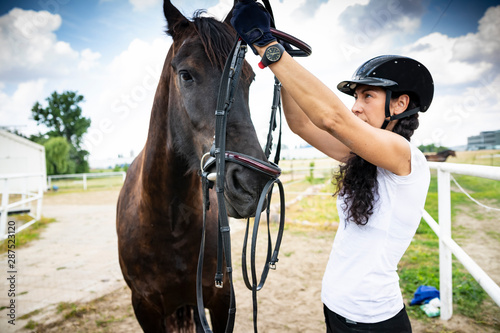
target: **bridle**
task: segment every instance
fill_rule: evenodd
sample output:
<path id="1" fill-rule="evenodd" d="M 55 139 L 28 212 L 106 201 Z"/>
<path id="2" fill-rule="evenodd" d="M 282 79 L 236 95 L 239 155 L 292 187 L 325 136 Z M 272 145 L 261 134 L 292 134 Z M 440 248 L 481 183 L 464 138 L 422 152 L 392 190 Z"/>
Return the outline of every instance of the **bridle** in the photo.
<path id="1" fill-rule="evenodd" d="M 250 218 L 247 222 L 242 253 L 242 268 L 245 285 L 252 291 L 254 331 L 257 332 L 257 292 L 263 287 L 270 268 L 275 270 L 284 229 L 285 207 L 283 186 L 279 178 L 281 170 L 278 166 L 281 142 L 281 107 L 280 98 L 281 84 L 276 77 L 269 130 L 267 141 L 264 151 L 267 160 L 270 156 L 272 143 L 272 133 L 276 128 L 276 116 L 279 108 L 280 114 L 280 123 L 279 138 L 275 155 L 274 162 L 268 162 L 243 154 L 225 150 L 227 117 L 231 109 L 234 94 L 236 90 L 242 69 L 247 46 L 243 40 L 238 38 L 226 62 L 221 79 L 216 109 L 215 140 L 210 152 L 205 154 L 201 160 L 201 177 L 203 197 L 203 225 L 201 243 L 198 261 L 196 288 L 198 313 L 205 333 L 212 332 L 205 314 L 202 286 L 202 278 L 206 225 L 206 214 L 210 206 L 209 191 L 215 186 L 218 208 L 217 266 L 215 278 L 215 285 L 218 289 L 223 287 L 223 275 L 222 265 L 224 256 L 230 287 L 230 302 L 228 319 L 225 332 L 233 332 L 236 308 L 232 274 L 232 269 L 230 229 L 224 197 L 225 167 L 226 161 L 239 164 L 267 176 L 268 180 L 260 196 L 255 214 L 250 254 L 251 283 L 248 276 L 247 263 L 247 248 Z M 266 209 L 266 213 L 268 233 L 268 246 L 266 260 L 258 282 L 255 260 L 257 239 L 261 213 Z M 311 54 L 311 48 L 303 42 L 283 32 L 272 28 L 273 35 L 284 44 L 285 50 L 293 56 L 307 56 Z M 280 217 L 278 231 L 273 251 L 270 228 L 270 206 L 273 188 L 276 183 L 278 187 L 280 198 Z M 272 15 L 270 4 L 265 0 L 264 3 L 268 12 Z M 215 164 L 217 169 L 215 174 L 208 171 Z"/>

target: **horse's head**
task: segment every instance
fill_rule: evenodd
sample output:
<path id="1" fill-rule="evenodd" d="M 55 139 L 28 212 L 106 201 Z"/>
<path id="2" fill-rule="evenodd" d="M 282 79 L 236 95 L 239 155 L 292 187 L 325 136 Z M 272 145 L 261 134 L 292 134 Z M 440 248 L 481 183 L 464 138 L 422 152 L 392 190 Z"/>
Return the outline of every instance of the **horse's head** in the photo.
<path id="1" fill-rule="evenodd" d="M 187 172 L 198 172 L 201 157 L 210 150 L 214 138 L 215 128 L 215 112 L 219 87 L 224 64 L 236 38 L 235 32 L 228 22 L 220 22 L 212 18 L 202 17 L 197 13 L 192 21 L 184 17 L 169 1 L 164 1 L 164 11 L 168 24 L 168 33 L 173 39 L 173 43 L 169 51 L 162 74 L 163 81 L 168 83 L 168 87 L 161 87 L 161 82 L 158 89 L 168 89 L 168 132 L 167 147 L 174 150 L 185 162 Z M 250 85 L 255 75 L 246 61 L 232 107 L 227 119 L 226 149 L 265 160 L 264 155 L 251 120 L 248 102 Z M 260 193 L 266 182 L 265 177 L 251 170 L 237 164 L 228 162 L 226 166 L 225 197 L 229 215 L 237 218 L 251 216 L 255 210 Z"/>

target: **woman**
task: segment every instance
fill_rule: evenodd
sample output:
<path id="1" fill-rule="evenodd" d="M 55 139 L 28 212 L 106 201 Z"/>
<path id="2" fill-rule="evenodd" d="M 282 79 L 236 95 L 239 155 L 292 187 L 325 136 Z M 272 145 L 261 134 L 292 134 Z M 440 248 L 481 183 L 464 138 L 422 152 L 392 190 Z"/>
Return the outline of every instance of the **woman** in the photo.
<path id="1" fill-rule="evenodd" d="M 411 332 L 411 326 L 404 305 L 398 281 L 397 264 L 408 247 L 420 221 L 430 180 L 430 173 L 424 156 L 409 140 L 418 125 L 418 111 L 426 112 L 431 102 L 433 94 L 432 77 L 425 67 L 413 59 L 397 56 L 382 56 L 369 60 L 358 69 L 351 80 L 341 82 L 336 88 L 355 97 L 355 105 L 349 110 L 332 91 L 290 57 L 270 33 L 268 13 L 253 0 L 243 0 L 235 8 L 231 22 L 241 37 L 262 57 L 261 68 L 268 66 L 282 83 L 282 97 L 285 116 L 292 131 L 329 156 L 343 163 L 337 177 L 337 200 L 340 222 L 323 280 L 322 294 L 327 332 Z"/>

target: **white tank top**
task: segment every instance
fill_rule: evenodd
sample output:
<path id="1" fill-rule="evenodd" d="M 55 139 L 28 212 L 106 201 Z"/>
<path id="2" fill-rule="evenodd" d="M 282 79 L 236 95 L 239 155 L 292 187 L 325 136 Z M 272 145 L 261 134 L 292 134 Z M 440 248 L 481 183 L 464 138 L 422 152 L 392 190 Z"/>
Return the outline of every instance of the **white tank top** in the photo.
<path id="1" fill-rule="evenodd" d="M 322 301 L 330 310 L 352 321 L 364 323 L 375 323 L 394 317 L 404 306 L 397 271 L 399 261 L 408 247 L 420 222 L 430 181 L 430 172 L 425 157 L 414 145 L 409 143 L 411 150 L 411 173 L 406 176 L 398 176 L 384 169 L 377 168 L 378 192 L 375 197 L 374 213 L 370 217 L 366 225 L 362 226 L 345 220 L 343 209 L 344 202 L 342 197 L 337 198 L 337 205 L 340 221 L 322 283 Z"/>

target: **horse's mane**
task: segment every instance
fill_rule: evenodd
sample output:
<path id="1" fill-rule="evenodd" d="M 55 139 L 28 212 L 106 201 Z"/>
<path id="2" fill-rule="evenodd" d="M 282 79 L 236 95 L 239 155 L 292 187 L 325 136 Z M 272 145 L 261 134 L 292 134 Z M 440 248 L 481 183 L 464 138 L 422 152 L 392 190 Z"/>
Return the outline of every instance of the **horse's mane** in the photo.
<path id="1" fill-rule="evenodd" d="M 206 11 L 204 10 L 197 10 L 194 14 L 191 20 L 194 27 L 194 31 L 198 36 L 203 46 L 205 52 L 212 66 L 216 67 L 222 71 L 226 60 L 230 53 L 234 45 L 236 38 L 236 31 L 229 25 L 227 23 L 221 22 L 212 17 L 202 16 Z M 243 68 L 244 77 L 251 77 L 251 67 L 246 63 Z M 184 20 L 175 25 L 187 26 L 190 21 Z M 166 33 L 171 36 L 173 35 L 173 27 L 168 27 Z"/>
<path id="2" fill-rule="evenodd" d="M 222 70 L 225 64 L 225 61 L 230 53 L 236 37 L 236 33 L 230 26 L 211 17 L 206 17 L 200 16 L 206 11 L 199 10 L 194 13 L 193 21 L 196 32 L 200 38 L 206 54 L 211 64 L 221 69 Z"/>

